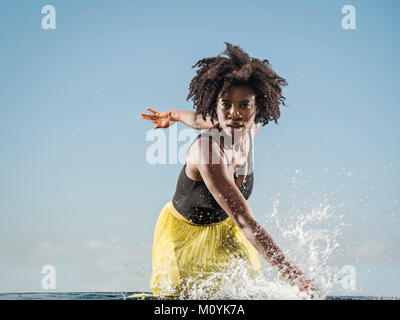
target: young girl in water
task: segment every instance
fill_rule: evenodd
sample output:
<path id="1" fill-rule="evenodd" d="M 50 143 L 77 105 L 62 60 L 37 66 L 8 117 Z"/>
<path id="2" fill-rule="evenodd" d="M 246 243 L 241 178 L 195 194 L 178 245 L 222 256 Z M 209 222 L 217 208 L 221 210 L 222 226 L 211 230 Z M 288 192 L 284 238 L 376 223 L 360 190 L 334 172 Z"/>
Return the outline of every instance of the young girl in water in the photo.
<path id="1" fill-rule="evenodd" d="M 269 61 L 251 58 L 239 47 L 226 43 L 225 57 L 219 56 L 200 60 L 192 67 L 199 67 L 197 74 L 191 81 L 187 99 L 193 98 L 195 111 L 173 111 L 160 112 L 147 108 L 152 114 L 140 114 L 143 118 L 157 125 L 153 129 L 166 128 L 178 120 L 195 129 L 204 130 L 195 140 L 189 148 L 186 155 L 186 163 L 183 167 L 178 178 L 176 190 L 171 200 L 165 204 L 161 211 L 155 228 L 152 252 L 152 273 L 150 286 L 155 296 L 188 296 L 193 288 L 218 273 L 232 271 L 234 267 L 244 268 L 250 278 L 263 277 L 259 256 L 260 253 L 281 275 L 298 288 L 311 294 L 314 290 L 312 283 L 284 254 L 268 233 L 255 218 L 247 201 L 252 192 L 254 178 L 253 167 L 253 143 L 262 122 L 263 126 L 272 120 L 276 123 L 280 115 L 279 105 L 285 103 L 281 87 L 287 85 L 286 81 L 275 73 L 270 67 Z M 220 282 L 214 279 L 211 284 L 217 288 Z"/>

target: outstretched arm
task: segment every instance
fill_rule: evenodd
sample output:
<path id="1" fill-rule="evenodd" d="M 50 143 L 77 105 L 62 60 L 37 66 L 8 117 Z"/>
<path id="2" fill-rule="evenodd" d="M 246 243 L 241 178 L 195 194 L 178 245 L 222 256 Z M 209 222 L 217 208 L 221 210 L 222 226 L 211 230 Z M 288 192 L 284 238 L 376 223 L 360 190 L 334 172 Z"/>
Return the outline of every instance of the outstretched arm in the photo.
<path id="1" fill-rule="evenodd" d="M 230 175 L 218 147 L 211 147 L 216 143 L 211 141 L 208 148 L 195 148 L 196 155 L 194 158 L 200 160 L 197 167 L 206 185 L 210 192 L 221 207 L 241 230 L 247 239 L 270 264 L 275 267 L 282 276 L 288 279 L 291 284 L 299 287 L 300 291 L 307 291 L 311 293 L 315 290 L 311 281 L 305 277 L 298 267 L 293 264 L 284 254 L 265 229 L 256 220 L 246 200 L 239 190 L 234 181 L 233 176 Z M 216 164 L 214 160 L 220 157 L 220 161 Z M 200 138 L 197 143 L 204 139 Z"/>
<path id="2" fill-rule="evenodd" d="M 146 109 L 153 114 L 148 114 L 140 113 L 141 117 L 155 124 L 154 130 L 158 128 L 166 128 L 168 127 L 177 121 L 179 121 L 193 128 L 199 130 L 212 128 L 213 124 L 211 122 L 209 114 L 206 116 L 206 120 L 203 119 L 201 114 L 197 114 L 195 111 L 187 110 L 182 111 L 176 110 L 167 111 L 163 112 L 159 112 L 147 107 Z"/>
<path id="3" fill-rule="evenodd" d="M 172 113 L 172 118 L 185 124 L 193 128 L 198 130 L 207 129 L 211 128 L 213 125 L 211 122 L 211 118 L 208 114 L 204 120 L 201 114 L 197 114 L 195 111 L 191 110 L 186 111 L 188 110 L 183 111 L 173 110 Z"/>

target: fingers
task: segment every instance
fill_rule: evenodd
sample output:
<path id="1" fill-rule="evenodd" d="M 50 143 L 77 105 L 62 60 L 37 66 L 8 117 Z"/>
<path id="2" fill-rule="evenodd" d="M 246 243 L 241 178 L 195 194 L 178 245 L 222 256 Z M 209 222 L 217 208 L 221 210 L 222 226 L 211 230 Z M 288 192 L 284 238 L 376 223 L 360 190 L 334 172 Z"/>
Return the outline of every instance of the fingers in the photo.
<path id="1" fill-rule="evenodd" d="M 145 119 L 148 119 L 152 117 L 152 115 L 151 115 L 140 113 L 140 116 Z"/>
<path id="2" fill-rule="evenodd" d="M 304 284 L 301 291 L 305 292 L 306 293 L 310 296 L 311 299 L 318 297 L 319 293 L 316 286 L 315 285 L 312 281 L 307 281 L 306 284 Z"/>
<path id="3" fill-rule="evenodd" d="M 168 118 L 170 113 L 169 111 L 165 112 L 158 112 L 154 110 L 149 107 L 146 107 L 147 110 L 153 113 L 154 114 L 150 114 L 140 113 L 140 115 L 142 118 L 147 120 L 157 125 L 152 129 L 155 130 L 158 128 L 164 128 L 168 127 L 170 123 Z"/>
<path id="4" fill-rule="evenodd" d="M 159 112 L 152 109 L 148 107 L 146 107 L 147 110 L 153 113 L 154 114 L 150 114 L 140 113 L 140 115 L 141 117 L 148 120 L 151 119 L 155 119 L 162 118 L 167 116 L 168 112 Z"/>
<path id="5" fill-rule="evenodd" d="M 159 113 L 158 112 L 154 110 L 150 109 L 152 108 L 146 107 L 146 109 L 154 113 L 155 114 Z"/>
<path id="6" fill-rule="evenodd" d="M 170 116 L 171 112 L 172 111 L 168 111 L 160 112 L 154 110 L 149 107 L 147 107 L 145 108 L 154 114 L 151 116 L 160 117 L 162 118 Z"/>
<path id="7" fill-rule="evenodd" d="M 140 113 L 140 116 L 145 119 L 153 118 L 157 116 L 158 116 L 158 112 L 148 107 L 146 107 L 147 110 L 153 113 L 154 114 L 148 114 Z"/>
<path id="8" fill-rule="evenodd" d="M 154 117 L 156 116 L 147 114 L 140 113 L 140 116 L 144 119 L 148 120 L 152 120 L 156 118 Z"/>

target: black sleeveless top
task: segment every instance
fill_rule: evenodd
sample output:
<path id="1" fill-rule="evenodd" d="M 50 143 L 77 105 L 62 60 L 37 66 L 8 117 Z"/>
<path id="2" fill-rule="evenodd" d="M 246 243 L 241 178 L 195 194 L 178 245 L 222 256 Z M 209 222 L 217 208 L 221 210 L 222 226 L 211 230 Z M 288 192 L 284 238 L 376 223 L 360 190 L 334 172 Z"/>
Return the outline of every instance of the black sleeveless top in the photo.
<path id="1" fill-rule="evenodd" d="M 176 210 L 183 216 L 190 221 L 197 224 L 209 224 L 223 221 L 228 217 L 227 213 L 223 210 L 214 198 L 203 181 L 193 180 L 188 177 L 185 172 L 186 163 L 181 170 L 177 183 L 175 194 L 172 199 L 172 203 Z M 245 177 L 239 189 L 247 201 L 252 192 L 254 182 L 253 165 L 253 159 L 252 155 L 253 149 L 253 143 L 251 135 L 251 130 L 248 130 L 250 139 L 250 148 L 247 159 L 248 170 L 249 174 Z M 207 132 L 198 135 L 194 141 L 201 137 L 208 136 L 214 137 Z M 224 152 L 221 146 L 220 147 L 223 153 Z"/>

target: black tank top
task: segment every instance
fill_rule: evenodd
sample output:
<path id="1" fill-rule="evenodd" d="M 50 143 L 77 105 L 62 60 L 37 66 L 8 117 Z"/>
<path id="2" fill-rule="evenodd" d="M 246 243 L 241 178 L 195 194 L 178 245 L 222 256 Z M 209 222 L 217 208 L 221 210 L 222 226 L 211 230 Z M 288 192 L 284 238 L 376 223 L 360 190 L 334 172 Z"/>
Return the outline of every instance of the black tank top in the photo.
<path id="1" fill-rule="evenodd" d="M 203 181 L 193 180 L 188 177 L 185 172 L 186 163 L 181 170 L 177 183 L 176 191 L 172 199 L 172 203 L 176 210 L 183 216 L 190 221 L 197 224 L 209 224 L 223 221 L 228 218 L 227 214 L 220 206 L 214 198 Z M 251 135 L 251 130 L 249 130 L 250 148 L 247 159 L 248 170 L 249 174 L 245 177 L 239 189 L 247 201 L 252 192 L 254 182 L 253 165 L 253 143 Z M 198 135 L 192 144 L 200 137 L 209 136 L 216 140 L 212 135 L 207 132 Z M 220 146 L 221 150 L 225 154 L 222 147 Z M 216 144 L 220 145 L 218 140 Z"/>

